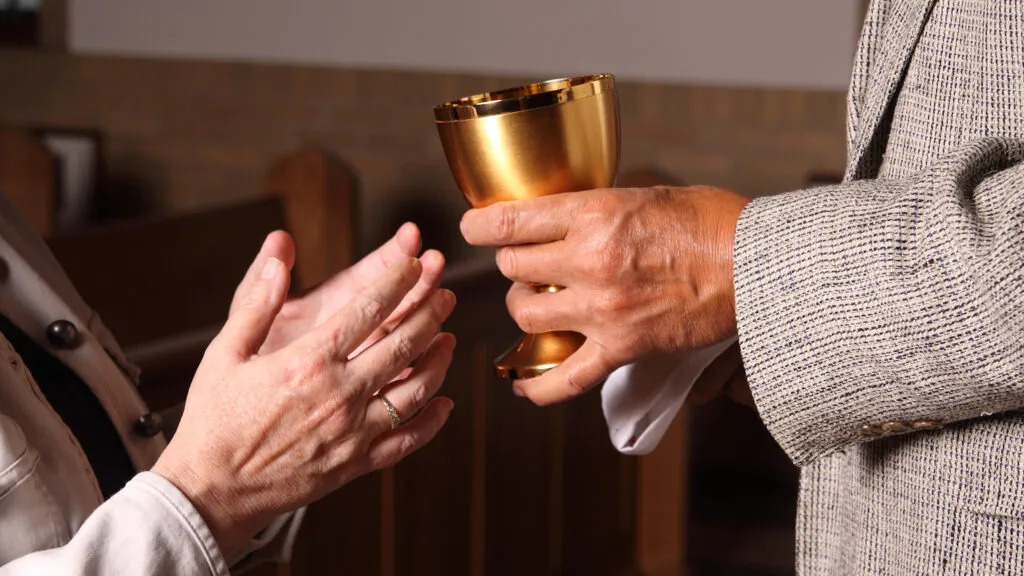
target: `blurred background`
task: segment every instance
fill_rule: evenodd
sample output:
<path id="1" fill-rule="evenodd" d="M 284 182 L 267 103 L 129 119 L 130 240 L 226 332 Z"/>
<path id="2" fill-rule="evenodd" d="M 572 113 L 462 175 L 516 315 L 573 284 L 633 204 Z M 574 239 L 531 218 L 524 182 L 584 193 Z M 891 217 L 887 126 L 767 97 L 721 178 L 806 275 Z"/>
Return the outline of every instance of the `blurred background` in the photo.
<path id="1" fill-rule="evenodd" d="M 0 0 L 0 183 L 49 243 L 81 291 L 144 370 L 141 392 L 157 408 L 170 408 L 182 399 L 200 354 L 224 316 L 232 289 L 269 229 L 284 227 L 296 236 L 299 252 L 294 289 L 312 286 L 385 240 L 404 220 L 419 223 L 427 246 L 445 251 L 450 263 L 445 282 L 461 300 L 450 327 L 461 341 L 447 389 L 458 407 L 437 442 L 395 469 L 362 479 L 312 507 L 289 566 L 263 566 L 261 574 L 472 575 L 510 574 L 792 575 L 797 472 L 752 412 L 722 401 L 682 413 L 657 452 L 641 458 L 625 458 L 610 448 L 597 393 L 567 405 L 541 409 L 525 403 L 490 375 L 489 362 L 517 332 L 503 305 L 508 283 L 496 275 L 492 253 L 464 245 L 457 224 L 466 206 L 449 173 L 432 120 L 432 106 L 461 96 L 556 77 L 603 72 L 618 76 L 622 129 L 621 185 L 704 183 L 727 187 L 753 197 L 839 180 L 845 155 L 845 93 L 866 2 L 798 0 L 520 0 L 514 3 L 459 0 L 292 0 L 125 2 L 117 0 Z"/>

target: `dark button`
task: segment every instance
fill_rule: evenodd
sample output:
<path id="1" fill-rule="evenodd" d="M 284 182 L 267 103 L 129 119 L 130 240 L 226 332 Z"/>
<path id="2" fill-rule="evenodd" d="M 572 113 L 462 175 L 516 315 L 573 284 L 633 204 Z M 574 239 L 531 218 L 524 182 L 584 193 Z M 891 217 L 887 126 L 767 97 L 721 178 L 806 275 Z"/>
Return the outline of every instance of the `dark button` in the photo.
<path id="1" fill-rule="evenodd" d="M 858 430 L 859 435 L 864 438 L 875 439 L 883 437 L 885 434 L 881 427 L 876 425 L 863 425 Z"/>
<path id="2" fill-rule="evenodd" d="M 134 423 L 133 430 L 137 435 L 148 438 L 153 437 L 161 433 L 163 426 L 162 420 L 159 415 L 152 413 L 148 413 L 139 417 Z"/>
<path id="3" fill-rule="evenodd" d="M 900 421 L 892 421 L 881 424 L 881 429 L 886 436 L 905 433 L 911 430 L 911 426 L 904 422 Z"/>
<path id="4" fill-rule="evenodd" d="M 68 320 L 56 320 L 47 327 L 46 332 L 47 338 L 51 345 L 57 348 L 66 349 L 74 348 L 79 343 L 79 333 L 76 326 Z"/>

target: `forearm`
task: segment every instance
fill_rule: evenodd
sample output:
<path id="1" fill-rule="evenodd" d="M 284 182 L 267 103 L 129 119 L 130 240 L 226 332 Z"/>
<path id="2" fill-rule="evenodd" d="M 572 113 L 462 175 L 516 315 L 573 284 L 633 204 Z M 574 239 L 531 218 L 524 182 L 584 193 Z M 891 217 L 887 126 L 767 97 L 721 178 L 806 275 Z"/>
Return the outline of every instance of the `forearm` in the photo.
<path id="1" fill-rule="evenodd" d="M 954 151 L 914 177 L 898 181 L 861 181 L 761 199 L 746 208 L 737 228 L 735 258 L 737 318 L 745 368 L 758 409 L 771 432 L 798 465 L 857 442 L 869 440 L 888 422 L 892 431 L 910 431 L 1024 406 L 1024 358 L 1020 345 L 1024 331 L 1024 187 L 1024 142 L 989 138 Z"/>
<path id="2" fill-rule="evenodd" d="M 0 567 L 0 576 L 22 576 L 42 574 L 60 574 L 65 576 L 134 575 L 167 576 L 228 575 L 228 567 L 205 523 L 186 498 L 164 479 L 152 473 L 144 473 L 137 476 L 122 490 L 93 512 L 75 536 L 64 546 L 27 555 Z"/>

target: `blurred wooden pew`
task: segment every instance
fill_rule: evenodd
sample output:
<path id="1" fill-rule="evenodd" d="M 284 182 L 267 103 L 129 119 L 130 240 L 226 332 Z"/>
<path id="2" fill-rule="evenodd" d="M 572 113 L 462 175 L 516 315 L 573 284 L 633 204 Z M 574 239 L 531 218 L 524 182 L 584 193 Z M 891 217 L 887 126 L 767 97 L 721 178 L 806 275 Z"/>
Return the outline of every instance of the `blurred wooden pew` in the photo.
<path id="1" fill-rule="evenodd" d="M 687 431 L 681 416 L 656 452 L 641 458 L 624 457 L 610 446 L 597 392 L 563 405 L 541 409 L 513 395 L 507 383 L 495 378 L 490 362 L 519 332 L 505 309 L 504 297 L 509 284 L 490 262 L 452 264 L 442 283 L 455 292 L 460 302 L 446 327 L 460 339 L 444 392 L 457 403 L 449 423 L 435 441 L 394 469 L 359 479 L 310 507 L 289 566 L 265 566 L 257 575 L 304 576 L 331 574 L 446 576 L 453 575 L 677 575 L 685 572 Z M 298 253 L 293 287 L 299 291 L 313 286 L 354 261 L 356 175 L 341 162 L 320 150 L 304 149 L 284 157 L 269 170 L 263 194 L 247 202 L 187 214 L 111 224 L 65 236 L 48 234 L 49 244 L 79 290 L 143 370 L 142 394 L 156 410 L 180 403 L 206 346 L 222 323 L 235 287 L 269 231 L 285 228 L 296 237 Z M 32 171 L 34 187 L 5 184 L 3 164 L 0 168 L 0 186 L 22 197 L 21 204 L 46 234 L 48 172 L 52 167 L 37 149 Z M 619 185 L 637 187 L 676 180 L 654 169 L 625 172 Z"/>
<path id="2" fill-rule="evenodd" d="M 53 229 L 55 214 L 57 170 L 57 161 L 47 148 L 29 132 L 7 128 L 0 128 L 0 190 L 4 190 L 29 221 L 43 237 L 48 237 Z"/>
<path id="3" fill-rule="evenodd" d="M 309 288 L 352 261 L 353 204 L 356 182 L 354 174 L 338 160 L 315 149 L 303 149 L 283 157 L 270 169 L 264 194 L 250 201 L 187 214 L 120 222 L 88 229 L 68 235 L 52 235 L 47 242 L 84 299 L 96 310 L 130 357 L 143 369 L 142 395 L 157 410 L 181 402 L 203 351 L 224 321 L 233 292 L 269 232 L 279 229 L 289 230 L 296 239 L 297 256 L 292 291 Z"/>

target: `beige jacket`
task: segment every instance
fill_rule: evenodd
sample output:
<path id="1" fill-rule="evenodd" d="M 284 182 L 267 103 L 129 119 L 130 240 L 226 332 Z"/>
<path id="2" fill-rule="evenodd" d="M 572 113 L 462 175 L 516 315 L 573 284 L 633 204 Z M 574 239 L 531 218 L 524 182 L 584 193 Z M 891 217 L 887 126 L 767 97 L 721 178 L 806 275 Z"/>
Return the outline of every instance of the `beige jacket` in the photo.
<path id="1" fill-rule="evenodd" d="M 744 365 L 760 415 L 771 434 L 801 470 L 796 559 L 797 573 L 806 576 L 1024 575 L 1024 267 L 1024 2 L 1017 0 L 875 0 L 870 4 L 855 62 L 848 107 L 848 170 L 843 184 L 756 199 L 744 211 L 737 227 L 734 270 L 739 338 Z M 663 433 L 666 410 L 675 410 L 710 357 L 708 350 L 676 357 L 653 358 L 620 370 L 607 382 L 603 399 L 612 439 L 622 452 L 648 452 Z"/>
<path id="2" fill-rule="evenodd" d="M 1024 380 L 1024 3 L 1019 0 L 876 0 L 870 5 L 857 54 L 849 97 L 848 171 L 843 184 L 755 200 L 743 213 L 736 234 L 735 265 L 736 302 L 743 362 L 761 417 L 776 440 L 802 470 L 798 519 L 797 569 L 801 575 L 1024 575 Z"/>
<path id="3" fill-rule="evenodd" d="M 137 370 L 129 363 L 96 314 L 82 301 L 42 241 L 3 194 L 0 198 L 0 312 L 74 371 L 87 383 L 113 421 L 138 475 L 106 503 L 82 449 L 40 391 L 8 341 L 0 335 L 0 576 L 60 575 L 228 575 L 230 562 L 223 557 L 200 515 L 172 484 L 148 471 L 167 443 L 162 434 L 149 436 L 135 432 L 134 423 L 149 412 L 134 388 Z M 302 514 L 281 518 L 246 549 L 232 570 L 237 572 L 263 559 L 286 559 Z M 79 331 L 78 345 L 68 349 L 52 346 L 45 337 L 47 326 L 57 320 L 70 321 Z"/>

